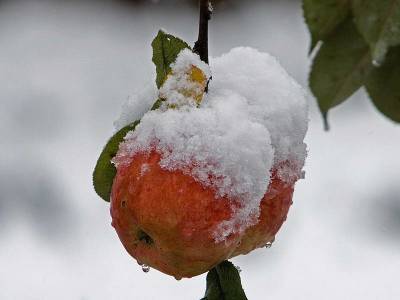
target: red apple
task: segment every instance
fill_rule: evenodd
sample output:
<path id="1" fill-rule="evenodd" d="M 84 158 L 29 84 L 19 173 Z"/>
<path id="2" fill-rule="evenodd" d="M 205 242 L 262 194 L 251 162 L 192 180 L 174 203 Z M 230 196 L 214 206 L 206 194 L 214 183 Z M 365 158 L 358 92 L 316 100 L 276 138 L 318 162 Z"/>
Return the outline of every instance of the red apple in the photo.
<path id="1" fill-rule="evenodd" d="M 271 172 L 271 177 L 269 187 L 260 204 L 260 214 L 258 223 L 248 228 L 244 232 L 231 234 L 226 240 L 219 242 L 215 241 L 215 232 L 221 222 L 230 220 L 233 214 L 233 208 L 240 206 L 227 197 L 217 198 L 213 190 L 203 186 L 192 177 L 180 171 L 170 171 L 162 169 L 159 164 L 160 156 L 155 150 L 150 153 L 140 153 L 135 155 L 129 164 L 119 166 L 114 180 L 111 197 L 111 207 L 112 223 L 127 251 L 141 264 L 145 264 L 162 272 L 173 276 L 178 279 L 185 277 L 189 278 L 206 272 L 221 262 L 232 257 L 252 251 L 273 241 L 276 234 L 285 220 L 292 201 L 294 183 L 286 183 L 277 176 L 276 167 Z"/>

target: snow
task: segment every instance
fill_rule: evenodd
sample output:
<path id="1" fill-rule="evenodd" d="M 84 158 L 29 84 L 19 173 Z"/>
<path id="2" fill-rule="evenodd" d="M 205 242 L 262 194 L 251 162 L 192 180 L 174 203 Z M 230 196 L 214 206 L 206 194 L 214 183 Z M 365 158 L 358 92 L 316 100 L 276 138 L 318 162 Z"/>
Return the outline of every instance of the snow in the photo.
<path id="1" fill-rule="evenodd" d="M 122 106 L 121 113 L 119 119 L 114 122 L 114 126 L 117 131 L 121 129 L 125 126 L 137 120 L 140 120 L 147 111 L 149 111 L 154 103 L 158 93 L 155 83 L 151 83 L 146 85 L 143 89 L 133 96 L 128 98 L 128 99 Z"/>
<path id="2" fill-rule="evenodd" d="M 196 106 L 202 100 L 205 87 L 206 84 L 211 75 L 209 66 L 200 60 L 199 56 L 194 54 L 190 49 L 184 49 L 179 54 L 175 62 L 171 66 L 171 73 L 167 78 L 163 85 L 161 86 L 159 94 L 160 98 L 165 99 L 165 108 L 170 107 L 179 107 L 187 104 L 192 106 Z M 192 79 L 191 73 L 194 68 L 203 71 L 202 78 L 200 78 L 199 82 Z"/>
<path id="3" fill-rule="evenodd" d="M 141 176 L 142 176 L 146 174 L 150 169 L 149 165 L 147 164 L 143 164 L 141 167 L 140 177 Z"/>
<path id="4" fill-rule="evenodd" d="M 303 142 L 308 126 L 308 109 L 304 90 L 288 74 L 273 56 L 248 47 L 233 48 L 229 53 L 211 61 L 211 68 L 215 74 L 221 74 L 221 76 L 214 76 L 210 88 L 211 93 L 214 87 L 223 90 L 233 90 L 247 99 L 247 103 L 250 110 L 252 119 L 266 127 L 270 133 L 273 147 L 275 151 L 274 165 L 278 166 L 280 162 L 289 161 L 295 164 L 297 175 L 300 175 L 300 171 L 303 166 L 306 155 L 306 146 Z M 237 63 L 243 61 L 247 63 Z"/>
<path id="5" fill-rule="evenodd" d="M 290 184 L 303 176 L 301 172 L 306 155 L 306 146 L 303 141 L 307 128 L 307 106 L 303 90 L 284 70 L 274 57 L 251 48 L 239 47 L 222 56 L 211 60 L 213 76 L 208 92 L 198 108 L 195 101 L 187 92 L 195 90 L 197 95 L 202 92 L 200 83 L 190 81 L 189 72 L 193 65 L 203 71 L 208 79 L 210 75 L 209 66 L 200 61 L 197 55 L 188 50 L 182 50 L 172 68 L 172 73 L 160 89 L 160 97 L 166 99 L 163 109 L 145 113 L 136 129 L 127 134 L 113 162 L 118 166 L 131 163 L 133 156 L 138 153 L 148 153 L 155 150 L 161 154 L 160 166 L 169 171 L 179 170 L 186 174 L 190 175 L 204 186 L 214 189 L 217 198 L 226 197 L 240 203 L 240 209 L 235 210 L 233 218 L 221 224 L 214 234 L 217 242 L 225 240 L 227 236 L 235 232 L 242 232 L 257 221 L 260 203 L 269 185 L 270 171 L 275 167 L 281 179 Z M 116 122 L 122 125 L 127 119 Z M 170 104 L 176 109 L 168 109 Z M 132 115 L 126 111 L 125 116 Z"/>

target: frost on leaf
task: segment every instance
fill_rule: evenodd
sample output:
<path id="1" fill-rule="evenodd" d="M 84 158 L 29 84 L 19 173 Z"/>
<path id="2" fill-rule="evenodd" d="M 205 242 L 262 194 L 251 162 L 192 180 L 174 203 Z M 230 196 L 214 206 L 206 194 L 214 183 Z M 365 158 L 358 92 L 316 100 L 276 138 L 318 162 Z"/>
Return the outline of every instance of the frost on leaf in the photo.
<path id="1" fill-rule="evenodd" d="M 164 100 L 164 103 L 167 108 L 178 108 L 185 105 L 198 106 L 203 99 L 208 81 L 211 75 L 210 74 L 209 66 L 200 60 L 199 56 L 195 54 L 188 49 L 185 49 L 181 51 L 176 60 L 171 66 L 171 70 L 162 86 L 161 87 L 159 93 L 159 98 Z"/>

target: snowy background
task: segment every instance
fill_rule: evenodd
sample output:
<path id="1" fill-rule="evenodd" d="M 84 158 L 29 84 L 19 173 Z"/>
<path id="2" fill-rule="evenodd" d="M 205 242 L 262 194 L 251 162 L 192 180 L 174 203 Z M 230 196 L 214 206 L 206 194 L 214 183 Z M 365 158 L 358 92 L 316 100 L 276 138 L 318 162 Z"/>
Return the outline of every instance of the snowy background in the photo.
<path id="1" fill-rule="evenodd" d="M 191 42 L 195 40 L 197 29 L 197 12 L 194 4 L 179 0 L 141 1 L 138 5 L 128 1 L 0 1 L 0 292 L 0 299 L 66 299 L 93 300 L 114 299 L 200 299 L 205 289 L 205 275 L 189 280 L 177 281 L 154 270 L 145 275 L 124 250 L 110 224 L 109 206 L 96 195 L 91 185 L 91 173 L 102 147 L 113 131 L 112 123 L 119 116 L 121 104 L 145 84 L 154 79 L 150 42 L 160 27 Z M 322 130 L 322 121 L 310 95 L 310 128 L 306 140 L 309 146 L 309 155 L 306 165 L 306 179 L 299 182 L 289 217 L 272 248 L 260 250 L 233 260 L 242 270 L 242 280 L 249 299 L 316 299 L 400 299 L 400 255 L 400 128 L 378 113 L 367 99 L 364 91 L 360 91 L 347 103 L 333 110 L 330 116 L 332 130 L 327 133 Z M 305 87 L 310 63 L 307 55 L 309 36 L 302 18 L 300 1 L 232 1 L 217 6 L 210 30 L 210 54 L 216 57 L 235 46 L 248 45 L 275 55 L 292 76 Z"/>

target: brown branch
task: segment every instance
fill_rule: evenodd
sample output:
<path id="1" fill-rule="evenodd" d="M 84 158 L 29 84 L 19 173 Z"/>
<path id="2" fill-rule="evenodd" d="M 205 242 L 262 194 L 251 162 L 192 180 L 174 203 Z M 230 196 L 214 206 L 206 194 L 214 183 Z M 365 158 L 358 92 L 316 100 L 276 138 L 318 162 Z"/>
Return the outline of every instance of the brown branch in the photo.
<path id="1" fill-rule="evenodd" d="M 209 61 L 208 56 L 208 23 L 211 18 L 212 11 L 211 2 L 210 0 L 199 0 L 200 9 L 199 32 L 198 39 L 194 46 L 194 52 L 198 54 L 202 60 L 208 64 Z"/>

